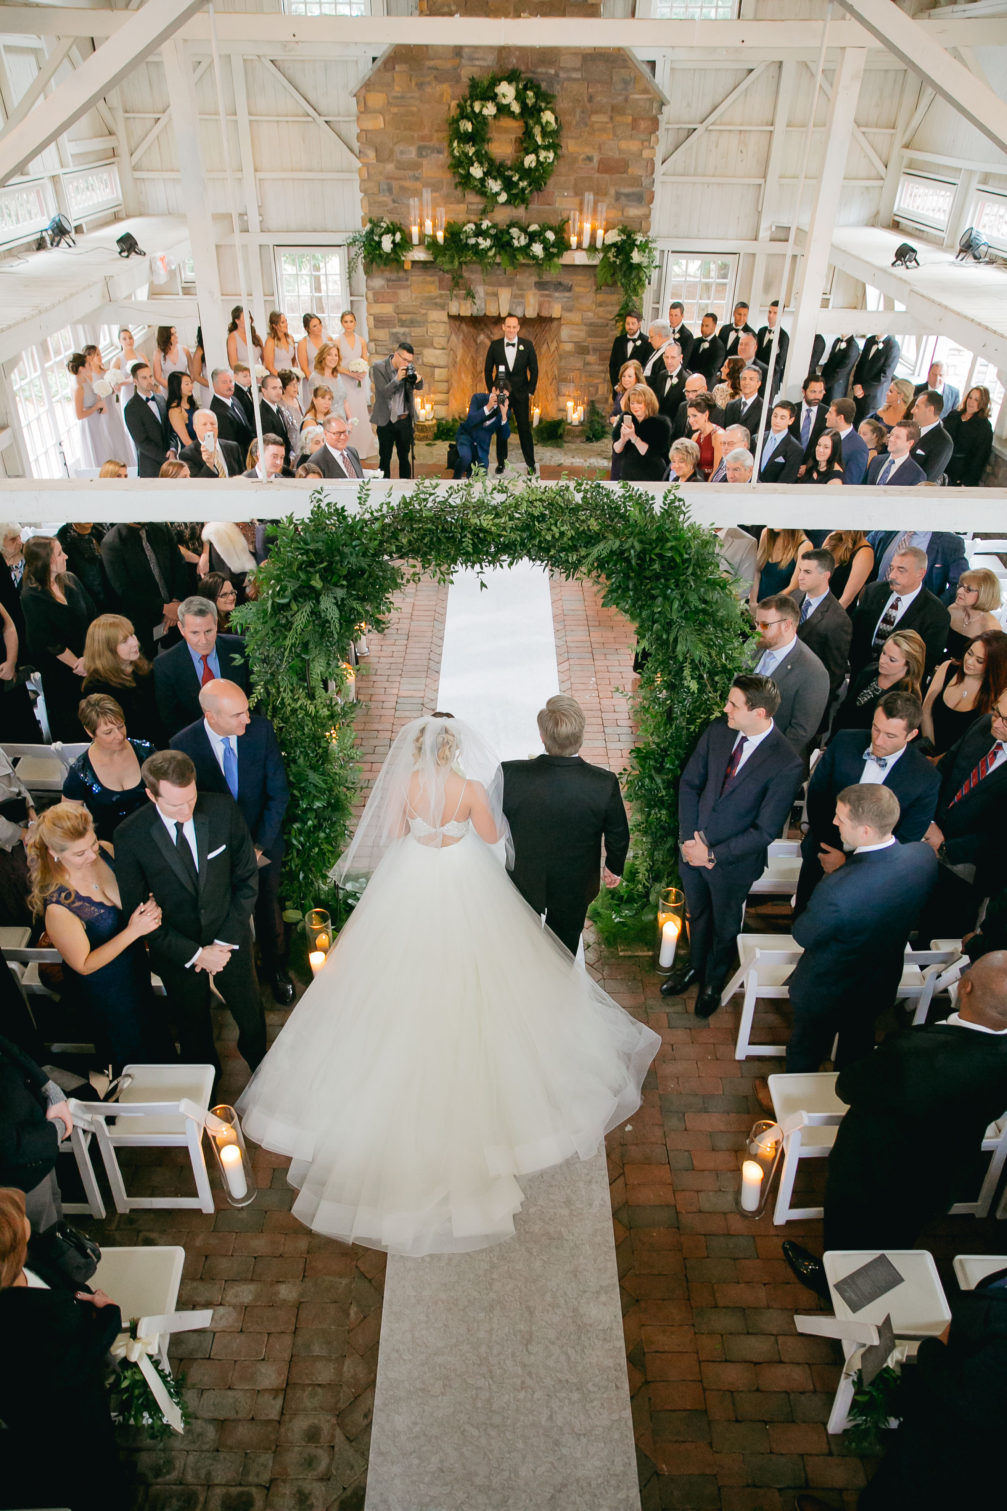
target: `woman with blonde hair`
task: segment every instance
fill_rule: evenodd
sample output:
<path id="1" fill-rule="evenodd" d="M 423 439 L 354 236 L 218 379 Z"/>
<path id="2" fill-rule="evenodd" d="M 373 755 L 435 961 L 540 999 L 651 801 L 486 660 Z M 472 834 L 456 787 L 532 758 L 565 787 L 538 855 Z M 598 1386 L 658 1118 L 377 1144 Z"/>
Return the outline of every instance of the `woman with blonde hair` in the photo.
<path id="1" fill-rule="evenodd" d="M 887 431 L 909 416 L 914 397 L 914 386 L 909 380 L 902 378 L 894 378 L 891 382 L 883 405 L 866 417 L 881 423 Z"/>
<path id="2" fill-rule="evenodd" d="M 621 419 L 613 429 L 613 453 L 622 456 L 622 479 L 628 481 L 662 481 L 668 468 L 672 433 L 671 421 L 659 413 L 659 402 L 653 390 L 647 384 L 637 384 L 626 392 L 620 401 Z"/>
<path id="3" fill-rule="evenodd" d="M 834 530 L 825 538 L 824 546 L 834 557 L 836 568 L 830 580 L 830 590 L 839 600 L 841 605 L 852 615 L 853 607 L 863 587 L 869 579 L 873 568 L 875 553 L 862 530 Z"/>
<path id="4" fill-rule="evenodd" d="M 175 1057 L 168 1033 L 158 1019 L 150 981 L 150 967 L 142 940 L 161 926 L 161 910 L 152 897 L 137 906 L 128 920 L 123 917 L 111 846 L 97 840 L 89 811 L 76 803 L 61 802 L 37 815 L 30 827 L 26 846 L 31 883 L 30 904 L 36 916 L 44 916 L 45 930 L 63 959 L 64 997 L 85 1016 L 102 1056 L 107 1056 L 117 1073 L 128 1062 L 148 1063 Z"/>
<path id="5" fill-rule="evenodd" d="M 119 704 L 127 727 L 140 739 L 150 741 L 157 748 L 164 735 L 156 704 L 151 663 L 141 654 L 138 637 L 130 620 L 119 614 L 103 614 L 93 621 L 87 632 L 83 657 L 85 673 L 81 690 L 84 697 L 97 694 L 112 698 Z"/>
<path id="6" fill-rule="evenodd" d="M 99 478 L 106 480 L 113 479 L 126 479 L 128 475 L 128 469 L 126 463 L 113 459 L 104 462 L 99 470 Z"/>
<path id="7" fill-rule="evenodd" d="M 340 348 L 337 342 L 326 342 L 320 347 L 314 361 L 313 370 L 309 382 L 312 391 L 319 386 L 326 386 L 331 390 L 333 401 L 333 412 L 342 414 L 348 422 L 350 417 L 347 401 L 346 387 L 338 373 L 340 358 Z"/>
<path id="8" fill-rule="evenodd" d="M 964 571 L 958 581 L 955 600 L 950 607 L 950 627 L 947 639 L 946 653 L 953 659 L 960 659 L 969 643 L 981 632 L 999 630 L 1001 626 L 994 611 L 1000 609 L 1002 602 L 1000 579 L 989 568 L 977 568 Z"/>
<path id="9" fill-rule="evenodd" d="M 802 551 L 812 547 L 805 532 L 801 529 L 777 530 L 767 527 L 762 531 L 759 539 L 756 560 L 756 571 L 749 600 L 753 609 L 760 599 L 789 592 L 796 588 L 798 560 Z"/>
<path id="10" fill-rule="evenodd" d="M 920 635 L 914 631 L 895 629 L 882 645 L 877 662 L 867 665 L 851 683 L 848 691 L 834 718 L 832 730 L 833 735 L 841 728 L 870 729 L 876 704 L 880 697 L 892 690 L 908 692 L 922 699 L 921 688 L 925 670 L 926 646 Z"/>
<path id="11" fill-rule="evenodd" d="M 619 371 L 617 383 L 613 398 L 609 422 L 613 426 L 621 424 L 623 409 L 622 401 L 633 387 L 645 383 L 645 379 L 642 365 L 635 359 L 631 359 L 622 365 Z M 620 480 L 622 473 L 622 456 L 613 449 L 610 462 L 610 480 Z"/>

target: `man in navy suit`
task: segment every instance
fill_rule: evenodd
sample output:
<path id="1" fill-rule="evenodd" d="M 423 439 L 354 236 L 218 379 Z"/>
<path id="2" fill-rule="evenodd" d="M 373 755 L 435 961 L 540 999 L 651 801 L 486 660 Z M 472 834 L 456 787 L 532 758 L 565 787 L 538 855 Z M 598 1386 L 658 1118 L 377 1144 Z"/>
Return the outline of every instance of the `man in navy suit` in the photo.
<path id="1" fill-rule="evenodd" d="M 796 406 L 788 401 L 779 399 L 772 409 L 769 432 L 765 435 L 761 454 L 758 481 L 783 484 L 796 482 L 803 459 L 804 452 L 799 442 L 788 432 L 796 417 Z"/>
<path id="2" fill-rule="evenodd" d="M 934 391 L 940 394 L 943 401 L 940 419 L 942 420 L 959 406 L 961 396 L 957 387 L 944 381 L 944 364 L 939 361 L 933 361 L 929 368 L 926 381 L 916 385 L 914 389 L 914 398 L 927 391 Z"/>
<path id="3" fill-rule="evenodd" d="M 823 874 L 832 874 L 845 864 L 846 858 L 834 819 L 837 795 L 847 787 L 861 783 L 886 785 L 899 799 L 900 815 L 893 832 L 900 844 L 922 840 L 934 816 L 940 787 L 940 774 L 910 743 L 916 739 L 922 716 L 921 700 L 909 693 L 890 690 L 876 705 L 871 730 L 843 730 L 834 735 L 814 770 L 808 787 L 807 804 L 808 829 L 801 842 L 802 866 L 797 888 L 794 917 L 802 913 Z"/>
<path id="4" fill-rule="evenodd" d="M 875 552 L 876 576 L 884 581 L 898 547 L 912 546 L 926 553 L 927 567 L 923 582 L 925 589 L 946 605 L 954 603 L 960 577 L 969 568 L 963 537 L 953 532 L 911 531 L 868 531 L 867 540 Z"/>
<path id="5" fill-rule="evenodd" d="M 213 397 L 210 403 L 210 410 L 217 418 L 219 438 L 237 444 L 243 459 L 247 454 L 248 449 L 255 436 L 254 423 L 235 393 L 235 379 L 233 371 L 227 367 L 212 370 L 211 377 Z"/>
<path id="6" fill-rule="evenodd" d="M 874 1043 L 874 1024 L 879 1013 L 896 999 L 908 937 L 937 880 L 937 862 L 931 847 L 921 842 L 899 843 L 892 832 L 900 819 L 899 800 L 888 786 L 861 782 L 844 788 L 836 798 L 835 821 L 846 855 L 846 863 L 816 887 L 806 908 L 793 924 L 793 937 L 805 952 L 788 981 L 794 1023 L 786 1057 L 787 1073 L 817 1072 L 838 1030 L 839 1042 L 835 1063 L 838 1070 L 870 1052 Z"/>
<path id="7" fill-rule="evenodd" d="M 735 677 L 723 709 L 727 719 L 714 722 L 702 735 L 683 772 L 679 789 L 679 821 L 682 885 L 688 902 L 690 963 L 662 984 L 661 995 L 677 995 L 695 981 L 700 988 L 695 1010 L 697 1018 L 708 1019 L 719 1007 L 721 990 L 728 975 L 742 923 L 745 900 L 753 882 L 764 871 L 770 842 L 778 837 L 802 781 L 802 762 L 772 720 L 781 699 L 774 680 L 751 673 Z"/>
<path id="8" fill-rule="evenodd" d="M 282 826 L 290 796 L 281 752 L 270 721 L 259 715 L 250 715 L 246 693 L 234 682 L 222 679 L 208 682 L 198 693 L 203 716 L 172 737 L 170 747 L 185 752 L 195 765 L 197 785 L 201 791 L 229 794 L 236 802 L 252 836 L 258 867 L 259 889 L 254 913 L 256 938 L 261 952 L 263 972 L 278 1003 L 289 1007 L 296 993 L 286 968 L 286 945 L 279 894 L 284 845 Z"/>
<path id="9" fill-rule="evenodd" d="M 883 486 L 916 486 L 926 480 L 926 473 L 912 458 L 910 453 L 920 436 L 919 427 L 913 422 L 903 422 L 892 427 L 888 435 L 887 452 L 880 452 L 869 464 L 866 480 L 868 485 Z"/>
<path id="10" fill-rule="evenodd" d="M 479 392 L 472 395 L 466 417 L 459 425 L 456 437 L 458 461 L 453 473 L 454 478 L 470 477 L 473 465 L 478 465 L 484 472 L 488 472 L 490 444 L 493 435 L 500 435 L 505 443 L 510 435 L 509 415 L 510 387 L 507 381 L 501 377 L 493 386 L 489 393 Z"/>
<path id="11" fill-rule="evenodd" d="M 801 444 L 803 454 L 801 471 L 802 475 L 810 459 L 814 458 L 814 449 L 819 437 L 826 427 L 828 407 L 823 401 L 825 396 L 825 383 L 820 375 L 813 372 L 806 377 L 802 386 L 802 400 L 795 413 L 790 429 L 791 436 Z"/>
<path id="12" fill-rule="evenodd" d="M 199 693 L 201 688 L 214 679 L 225 678 L 235 682 L 246 692 L 251 688 L 243 641 L 239 635 L 218 634 L 216 606 L 207 599 L 192 595 L 179 605 L 178 620 L 183 642 L 157 657 L 154 664 L 154 683 L 156 700 L 162 724 L 170 737 L 200 717 Z"/>
<path id="13" fill-rule="evenodd" d="M 827 416 L 827 428 L 836 430 L 841 438 L 841 449 L 844 484 L 853 485 L 863 483 L 867 473 L 868 447 L 853 426 L 857 406 L 852 399 L 841 398 L 832 401 Z"/>

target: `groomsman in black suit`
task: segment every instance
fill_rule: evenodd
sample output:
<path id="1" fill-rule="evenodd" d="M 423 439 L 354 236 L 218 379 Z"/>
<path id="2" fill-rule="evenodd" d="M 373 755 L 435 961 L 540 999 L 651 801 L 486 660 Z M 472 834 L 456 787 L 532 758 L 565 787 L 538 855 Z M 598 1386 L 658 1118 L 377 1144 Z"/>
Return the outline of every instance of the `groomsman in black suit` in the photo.
<path id="1" fill-rule="evenodd" d="M 846 855 L 845 864 L 819 882 L 793 927 L 793 936 L 804 952 L 788 981 L 794 1023 L 785 1061 L 787 1073 L 817 1073 L 838 1031 L 839 1044 L 834 1063 L 839 1070 L 873 1049 L 876 1017 L 894 1002 L 902 974 L 904 951 L 911 931 L 937 881 L 937 863 L 932 848 L 919 841 L 900 844 L 893 834 L 901 813 L 898 798 L 888 786 L 860 782 L 842 789 L 836 797 L 835 821 Z"/>
<path id="2" fill-rule="evenodd" d="M 243 460 L 255 434 L 254 425 L 241 402 L 235 395 L 235 384 L 234 373 L 227 367 L 212 370 L 211 382 L 214 393 L 209 407 L 217 419 L 219 439 L 233 442 L 238 446 Z"/>
<path id="3" fill-rule="evenodd" d="M 163 726 L 170 737 L 200 717 L 199 692 L 209 682 L 222 678 L 235 682 L 247 693 L 251 688 L 243 638 L 236 635 L 218 633 L 216 607 L 209 600 L 194 595 L 185 599 L 178 607 L 178 623 L 183 642 L 157 657 L 154 664 L 154 683 L 158 712 Z"/>
<path id="4" fill-rule="evenodd" d="M 856 422 L 858 426 L 864 417 L 877 409 L 883 403 L 892 379 L 895 375 L 901 352 L 900 346 L 893 336 L 873 336 L 866 339 L 861 355 L 852 372 L 852 395 L 856 404 Z"/>
<path id="5" fill-rule="evenodd" d="M 746 333 L 756 336 L 756 331 L 748 323 L 749 306 L 746 302 L 740 301 L 734 306 L 733 317 L 733 322 L 722 325 L 719 332 L 719 338 L 724 347 L 725 358 L 739 354 L 737 343 L 742 333 Z"/>
<path id="6" fill-rule="evenodd" d="M 289 437 L 279 407 L 282 394 L 282 384 L 277 376 L 270 374 L 262 382 L 260 389 L 260 409 L 261 427 L 263 435 L 273 434 L 281 438 L 284 446 L 284 467 L 289 467 L 291 459 L 291 447 Z"/>
<path id="7" fill-rule="evenodd" d="M 255 850 L 245 820 L 230 796 L 198 792 L 194 764 L 182 751 L 159 751 L 144 762 L 141 773 L 149 803 L 125 820 L 116 831 L 116 875 L 126 916 L 152 893 L 162 910 L 162 925 L 147 938 L 152 967 L 164 984 L 170 1009 L 176 1018 L 182 1062 L 221 1066 L 214 1046 L 211 1013 L 211 980 L 238 1025 L 238 1049 L 252 1070 L 259 1064 L 266 1051 L 266 1025 L 254 969 L 250 921 L 258 890 Z"/>
<path id="8" fill-rule="evenodd" d="M 535 394 L 538 378 L 537 356 L 532 341 L 520 339 L 520 323 L 516 315 L 508 315 L 503 322 L 503 337 L 491 342 L 485 359 L 484 370 L 487 391 L 491 391 L 499 379 L 506 379 L 510 386 L 510 417 L 517 427 L 523 457 L 529 473 L 534 475 L 536 471 L 533 436 L 530 414 L 530 398 Z M 498 431 L 496 440 L 497 474 L 503 473 L 507 458 L 507 439 Z"/>
<path id="9" fill-rule="evenodd" d="M 724 345 L 717 334 L 717 321 L 714 313 L 705 313 L 701 320 L 699 337 L 694 339 L 691 357 L 692 372 L 704 375 L 710 392 L 719 379 L 721 370 L 726 356 Z"/>
<path id="10" fill-rule="evenodd" d="M 686 391 L 686 381 L 690 375 L 684 365 L 681 348 L 675 340 L 665 345 L 660 361 L 650 376 L 649 384 L 658 398 L 659 411 L 674 425 Z"/>
<path id="11" fill-rule="evenodd" d="M 929 566 L 926 551 L 911 546 L 893 553 L 887 582 L 875 582 L 863 590 L 854 618 L 850 658 L 851 679 L 872 660 L 876 660 L 882 645 L 894 628 L 913 629 L 923 638 L 926 646 L 926 680 L 930 677 L 943 654 L 950 622 L 949 610 L 923 585 Z"/>
<path id="12" fill-rule="evenodd" d="M 852 335 L 839 335 L 833 342 L 821 371 L 826 387 L 826 398 L 829 402 L 847 396 L 852 373 L 859 360 L 861 352 L 860 345 Z"/>
<path id="13" fill-rule="evenodd" d="M 928 482 L 939 484 L 951 459 L 953 448 L 952 438 L 941 423 L 943 397 L 937 390 L 926 390 L 915 399 L 913 407 L 913 417 L 920 430 L 920 439 L 911 447 L 910 458 L 924 470 Z"/>
<path id="14" fill-rule="evenodd" d="M 821 376 L 812 371 L 805 379 L 802 385 L 802 399 L 790 428 L 791 436 L 801 444 L 803 455 L 801 473 L 805 470 L 814 455 L 814 449 L 819 437 L 826 427 L 827 406 L 823 401 L 825 394 L 825 383 Z"/>
<path id="15" fill-rule="evenodd" d="M 769 306 L 767 312 L 767 324 L 758 330 L 756 355 L 759 361 L 769 368 L 772 351 L 772 343 L 779 316 L 779 301 L 774 299 Z M 776 394 L 782 381 L 789 345 L 789 334 L 781 327 L 779 331 L 776 360 L 773 371 L 772 395 Z"/>
<path id="16" fill-rule="evenodd" d="M 258 895 L 255 907 L 255 933 L 261 954 L 263 972 L 279 1005 L 290 1006 L 296 993 L 286 968 L 286 944 L 280 904 L 280 875 L 284 851 L 283 820 L 290 798 L 281 752 L 270 720 L 249 713 L 247 694 L 233 681 L 215 679 L 201 689 L 198 700 L 204 716 L 170 738 L 171 749 L 183 751 L 193 761 L 199 791 L 224 793 L 235 799 L 252 836 L 258 867 Z"/>
<path id="17" fill-rule="evenodd" d="M 637 360 L 643 367 L 653 353 L 651 343 L 641 329 L 642 317 L 638 311 L 629 311 L 624 318 L 624 334 L 617 336 L 613 344 L 609 362 L 610 385 L 614 393 L 617 386 L 619 373 L 624 364 L 631 360 Z"/>
<path id="18" fill-rule="evenodd" d="M 588 764 L 579 757 L 585 723 L 583 711 L 574 698 L 559 694 L 549 699 L 538 715 L 538 726 L 546 753 L 534 759 L 503 762 L 503 809 L 510 825 L 515 852 L 512 882 L 570 952 L 576 955 L 589 904 L 598 893 L 604 841 L 604 882 L 609 888 L 619 884 L 629 847 L 629 827 L 617 777 L 609 770 Z"/>
<path id="19" fill-rule="evenodd" d="M 690 330 L 684 323 L 684 304 L 680 301 L 673 301 L 669 307 L 668 322 L 671 328 L 672 337 L 680 346 L 683 365 L 688 368 L 695 338 Z"/>
<path id="20" fill-rule="evenodd" d="M 891 691 L 878 700 L 870 730 L 841 730 L 834 735 L 812 773 L 807 796 L 808 829 L 801 842 L 802 865 L 796 893 L 795 918 L 804 910 L 812 893 L 824 874 L 831 874 L 845 864 L 846 857 L 835 821 L 835 803 L 839 793 L 851 785 L 863 783 L 887 786 L 898 798 L 901 813 L 892 833 L 901 844 L 922 840 L 935 814 L 940 786 L 940 774 L 912 744 L 917 736 L 922 715 L 922 702 L 911 693 Z"/>
<path id="21" fill-rule="evenodd" d="M 749 887 L 764 871 L 770 842 L 778 837 L 802 781 L 803 764 L 786 738 L 775 727 L 773 719 L 781 697 L 772 678 L 746 673 L 734 679 L 724 709 L 726 719 L 714 722 L 702 735 L 682 774 L 679 790 L 679 821 L 682 883 L 688 907 L 690 949 L 688 966 L 675 972 L 661 987 L 662 995 L 678 995 L 694 982 L 700 987 L 694 1014 L 707 1020 L 719 1008 L 721 990 L 730 971 Z"/>
<path id="22" fill-rule="evenodd" d="M 819 548 L 802 552 L 798 561 L 797 586 L 792 595 L 799 607 L 798 638 L 815 653 L 829 672 L 831 698 L 837 696 L 846 678 L 852 632 L 852 621 L 830 589 L 831 577 L 835 569 L 835 560 L 830 551 Z"/>
<path id="23" fill-rule="evenodd" d="M 146 362 L 136 362 L 130 370 L 137 391 L 124 408 L 124 418 L 138 455 L 138 477 L 156 478 L 169 453 L 168 445 L 170 432 L 165 400 L 154 392 L 152 371 Z"/>
<path id="24" fill-rule="evenodd" d="M 101 544 L 102 561 L 122 614 L 130 620 L 146 657 L 150 658 L 163 638 L 175 638 L 180 604 L 186 592 L 186 568 L 170 528 L 165 523 L 153 522 L 149 524 L 125 523 L 111 526 Z"/>

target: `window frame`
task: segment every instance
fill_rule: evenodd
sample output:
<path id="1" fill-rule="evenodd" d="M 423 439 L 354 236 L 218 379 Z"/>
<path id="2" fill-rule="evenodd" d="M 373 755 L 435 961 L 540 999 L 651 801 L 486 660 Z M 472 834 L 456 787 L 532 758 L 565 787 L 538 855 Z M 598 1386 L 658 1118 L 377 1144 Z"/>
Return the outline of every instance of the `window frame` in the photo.
<path id="1" fill-rule="evenodd" d="M 973 199 L 969 223 L 988 243 L 991 249 L 1001 253 L 1007 253 L 1007 226 L 1004 231 L 991 234 L 978 224 L 983 203 L 995 204 L 1007 217 L 1007 192 L 982 183 L 977 186 Z"/>
<path id="2" fill-rule="evenodd" d="M 300 326 L 301 317 L 310 309 L 322 319 L 324 329 L 333 338 L 340 333 L 339 316 L 354 305 L 351 299 L 347 249 L 345 244 L 326 246 L 295 245 L 283 243 L 273 245 L 275 307 L 286 314 L 291 335 L 297 344 L 305 333 Z M 337 258 L 340 271 L 340 303 L 338 309 L 332 308 L 327 297 L 324 306 L 316 297 L 311 304 L 305 302 L 303 308 L 287 309 L 288 300 L 284 291 L 286 278 L 282 264 L 283 256 Z M 358 320 L 359 334 L 365 335 Z"/>
<path id="3" fill-rule="evenodd" d="M 942 236 L 947 233 L 954 210 L 955 197 L 958 189 L 958 180 L 934 173 L 927 173 L 913 169 L 903 170 L 900 176 L 892 218 L 896 223 L 924 231 L 930 231 Z M 934 215 L 900 208 L 899 201 L 904 185 L 911 182 L 928 183 L 942 186 L 949 191 L 947 211 L 942 220 Z"/>
<path id="4" fill-rule="evenodd" d="M 726 313 L 718 316 L 718 320 L 729 320 L 738 285 L 740 253 L 698 253 L 677 251 L 672 247 L 665 250 L 661 275 L 661 295 L 656 319 L 667 320 L 668 307 L 672 299 L 681 299 L 685 307 L 684 322 L 689 329 L 698 331 L 701 318 L 708 310 L 715 311 L 720 303 Z M 713 262 L 730 264 L 726 280 L 678 273 L 674 271 L 675 263 Z M 693 282 L 699 285 L 724 283 L 725 291 L 723 295 L 717 293 L 708 298 L 687 298 L 682 286 Z"/>

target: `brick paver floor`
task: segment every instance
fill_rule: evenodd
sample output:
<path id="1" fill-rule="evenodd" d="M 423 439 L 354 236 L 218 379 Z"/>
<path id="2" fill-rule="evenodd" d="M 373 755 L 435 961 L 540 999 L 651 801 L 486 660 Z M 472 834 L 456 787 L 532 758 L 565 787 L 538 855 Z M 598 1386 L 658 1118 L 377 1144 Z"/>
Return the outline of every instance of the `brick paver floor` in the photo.
<path id="1" fill-rule="evenodd" d="M 735 1210 L 741 1142 L 759 1112 L 752 1081 L 779 1064 L 734 1060 L 737 1003 L 699 1026 L 688 1001 L 661 999 L 651 958 L 603 951 L 588 935 L 588 966 L 620 1003 L 659 1031 L 663 1044 L 638 1113 L 608 1139 L 614 1229 L 624 1312 L 628 1371 L 644 1510 L 783 1511 L 798 1487 L 813 1486 L 834 1506 L 853 1507 L 866 1467 L 823 1428 L 838 1377 L 838 1345 L 796 1334 L 792 1313 L 818 1309 L 813 1296 L 794 1282 L 779 1253 L 783 1235 L 820 1247 L 820 1223 L 795 1223 L 777 1232 L 768 1215 L 749 1221 Z M 89 1225 L 107 1244 L 181 1243 L 187 1251 L 181 1305 L 214 1307 L 212 1329 L 177 1337 L 171 1356 L 185 1376 L 193 1419 L 184 1436 L 161 1445 L 123 1436 L 136 1481 L 135 1504 L 152 1511 L 359 1511 L 364 1502 L 368 1437 L 378 1353 L 384 1255 L 312 1235 L 292 1218 L 283 1160 L 258 1150 L 254 1160 L 260 1192 L 250 1208 L 215 1212 L 138 1212 Z M 632 657 L 632 630 L 617 614 L 603 610 L 590 584 L 554 582 L 553 597 L 561 686 L 582 700 L 589 720 L 585 755 L 619 769 L 632 742 L 627 701 Z M 435 703 L 446 590 L 425 581 L 406 590 L 386 635 L 372 637 L 358 726 L 366 779 L 372 777 L 400 724 Z M 1004 1243 L 993 1222 L 949 1219 L 928 1238 L 950 1292 L 950 1258 L 958 1251 L 993 1252 Z M 245 1078 L 229 1018 L 220 1017 L 226 1096 L 235 1098 Z M 148 1190 L 168 1190 L 184 1170 L 161 1154 L 150 1154 L 142 1178 Z M 750 913 L 750 927 L 787 930 L 787 911 L 777 903 Z M 270 1034 L 277 1032 L 286 1014 L 269 1007 Z"/>

